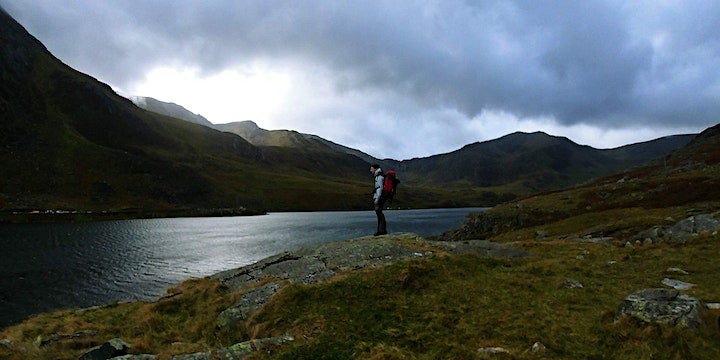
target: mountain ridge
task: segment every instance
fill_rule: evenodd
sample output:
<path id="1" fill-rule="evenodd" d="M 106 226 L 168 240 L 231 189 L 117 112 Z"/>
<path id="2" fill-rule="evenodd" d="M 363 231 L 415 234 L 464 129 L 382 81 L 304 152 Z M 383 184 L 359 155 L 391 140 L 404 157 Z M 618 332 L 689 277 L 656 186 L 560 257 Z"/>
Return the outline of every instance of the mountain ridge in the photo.
<path id="1" fill-rule="evenodd" d="M 456 186 L 475 186 L 487 188 L 502 188 L 502 191 L 524 194 L 580 184 L 595 178 L 623 169 L 641 165 L 660 158 L 685 145 L 694 138 L 694 134 L 668 136 L 648 141 L 607 149 L 597 149 L 587 145 L 579 145 L 567 137 L 551 135 L 541 131 L 529 132 L 514 132 L 495 139 L 468 144 L 457 150 L 442 154 L 405 160 L 377 159 L 356 149 L 333 143 L 316 135 L 305 134 L 290 130 L 264 130 L 251 120 L 226 124 L 212 125 L 217 128 L 237 134 L 257 146 L 272 146 L 308 149 L 332 150 L 356 156 L 368 163 L 380 163 L 382 167 L 400 170 L 404 178 L 412 182 L 432 186 L 445 186 L 450 183 Z"/>

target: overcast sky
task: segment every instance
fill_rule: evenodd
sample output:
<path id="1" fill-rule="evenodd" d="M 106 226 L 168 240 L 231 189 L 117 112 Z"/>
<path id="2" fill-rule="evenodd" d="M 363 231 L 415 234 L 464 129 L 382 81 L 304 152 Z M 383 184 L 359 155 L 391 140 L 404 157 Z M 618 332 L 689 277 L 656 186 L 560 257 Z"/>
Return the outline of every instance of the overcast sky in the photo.
<path id="1" fill-rule="evenodd" d="M 265 129 L 290 129 L 318 135 L 379 157 L 403 159 L 449 152 L 473 142 L 493 139 L 517 131 L 542 131 L 598 148 L 610 148 L 672 134 L 698 132 L 720 121 L 720 1 L 666 0 L 626 1 L 451 1 L 270 1 L 190 1 L 0 0 L 0 5 L 67 64 L 106 83 L 125 95 L 148 96 L 181 105 L 217 124 L 251 119 Z"/>

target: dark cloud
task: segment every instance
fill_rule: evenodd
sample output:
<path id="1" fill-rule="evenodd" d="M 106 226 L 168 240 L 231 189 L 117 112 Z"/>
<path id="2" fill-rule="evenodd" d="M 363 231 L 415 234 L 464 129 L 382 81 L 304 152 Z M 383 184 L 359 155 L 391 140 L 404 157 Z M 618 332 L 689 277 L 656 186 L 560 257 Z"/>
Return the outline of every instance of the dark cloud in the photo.
<path id="1" fill-rule="evenodd" d="M 551 118 L 563 125 L 587 124 L 597 127 L 663 126 L 670 128 L 704 127 L 718 122 L 720 103 L 720 72 L 716 71 L 720 53 L 720 2 L 618 1 L 360 1 L 353 2 L 241 1 L 182 2 L 168 1 L 121 1 L 117 2 L 0 0 L 1 4 L 63 60 L 121 88 L 139 80 L 151 69 L 161 64 L 192 66 L 210 74 L 247 62 L 266 60 L 306 64 L 324 69 L 339 96 L 345 93 L 384 93 L 413 102 L 417 111 L 456 111 L 470 121 L 488 111 L 509 113 L 518 118 Z"/>

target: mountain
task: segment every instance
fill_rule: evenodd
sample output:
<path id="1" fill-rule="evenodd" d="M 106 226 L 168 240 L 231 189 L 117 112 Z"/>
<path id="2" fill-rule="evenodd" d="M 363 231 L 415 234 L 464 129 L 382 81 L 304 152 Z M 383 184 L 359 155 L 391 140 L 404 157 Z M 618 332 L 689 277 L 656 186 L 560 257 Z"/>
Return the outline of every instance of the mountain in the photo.
<path id="1" fill-rule="evenodd" d="M 239 135 L 251 143 L 256 146 L 270 146 L 312 149 L 323 151 L 332 150 L 322 142 L 316 139 L 311 136 L 290 130 L 267 130 L 260 128 L 254 121 L 243 121 L 237 122 L 214 125 L 217 129 Z"/>
<path id="2" fill-rule="evenodd" d="M 615 173 L 573 188 L 537 194 L 498 206 L 487 212 L 471 217 L 462 228 L 445 234 L 444 238 L 452 240 L 497 238 L 507 232 L 506 240 L 514 240 L 513 232 L 537 233 L 539 237 L 556 236 L 560 239 L 575 238 L 601 238 L 613 240 L 619 245 L 631 244 L 644 245 L 687 235 L 684 241 L 699 235 L 718 235 L 707 233 L 706 226 L 696 222 L 695 215 L 718 217 L 720 208 L 720 123 L 695 136 L 682 147 L 666 155 L 659 161 Z M 650 144 L 642 144 L 636 148 L 640 151 Z M 673 142 L 679 139 L 656 140 Z M 570 237 L 571 232 L 579 234 Z"/>
<path id="3" fill-rule="evenodd" d="M 575 185 L 627 168 L 640 165 L 665 155 L 689 142 L 695 135 L 686 135 L 674 136 L 608 150 L 600 150 L 587 146 L 579 145 L 564 137 L 552 136 L 541 132 L 529 133 L 516 132 L 497 139 L 468 145 L 456 151 L 450 153 L 402 161 L 391 161 L 390 166 L 396 167 L 416 181 L 431 184 L 454 183 L 463 183 L 481 187 L 506 187 L 512 191 L 525 194 Z"/>
<path id="4" fill-rule="evenodd" d="M 368 163 L 379 163 L 385 168 L 400 169 L 404 178 L 412 182 L 443 186 L 450 184 L 475 186 L 488 188 L 503 187 L 511 191 L 524 194 L 578 184 L 620 170 L 644 164 L 664 156 L 688 143 L 696 135 L 677 135 L 611 149 L 602 150 L 579 145 L 566 138 L 553 136 L 540 132 L 527 134 L 519 132 L 489 141 L 471 144 L 451 153 L 402 161 L 388 159 L 380 160 L 358 150 L 334 143 L 318 136 L 285 130 L 264 130 L 251 120 L 210 126 L 239 135 L 254 145 L 264 147 L 270 146 L 296 148 L 305 151 L 312 149 L 324 152 L 332 151 L 353 155 Z M 159 107 L 161 114 L 173 115 Z M 187 115 L 193 112 L 183 110 Z"/>
<path id="5" fill-rule="evenodd" d="M 141 109 L 92 77 L 78 72 L 60 61 L 3 10 L 0 14 L 0 116 L 1 166 L 11 174 L 0 179 L 0 211 L 59 209 L 102 211 L 137 211 L 158 213 L 180 209 L 238 208 L 282 210 L 355 209 L 366 206 L 368 181 L 363 170 L 368 165 L 356 158 L 338 160 L 331 157 L 318 160 L 289 150 L 264 151 L 236 135 Z"/>
<path id="6" fill-rule="evenodd" d="M 204 117 L 198 114 L 194 114 L 185 108 L 177 104 L 173 103 L 163 102 L 150 97 L 134 96 L 129 98 L 135 105 L 146 110 L 191 122 L 213 128 L 212 123 Z"/>

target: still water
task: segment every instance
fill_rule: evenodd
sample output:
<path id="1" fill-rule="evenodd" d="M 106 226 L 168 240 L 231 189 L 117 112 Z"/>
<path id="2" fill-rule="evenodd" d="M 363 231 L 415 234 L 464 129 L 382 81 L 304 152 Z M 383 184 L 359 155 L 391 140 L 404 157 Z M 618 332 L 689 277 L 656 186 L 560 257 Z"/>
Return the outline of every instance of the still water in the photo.
<path id="1" fill-rule="evenodd" d="M 376 219 L 373 211 L 349 212 L 273 213 L 269 215 L 250 217 L 148 219 L 81 223 L 43 224 L 0 224 L 0 245 L 2 249 L 0 265 L 0 328 L 19 321 L 33 314 L 67 307 L 85 307 L 117 301 L 152 300 L 162 295 L 166 288 L 191 277 L 203 277 L 224 270 L 247 265 L 269 256 L 306 245 L 369 235 L 375 231 Z M 424 236 L 436 235 L 461 225 L 468 213 L 484 210 L 479 208 L 458 209 L 398 210 L 386 211 L 389 232 L 411 232 Z"/>

